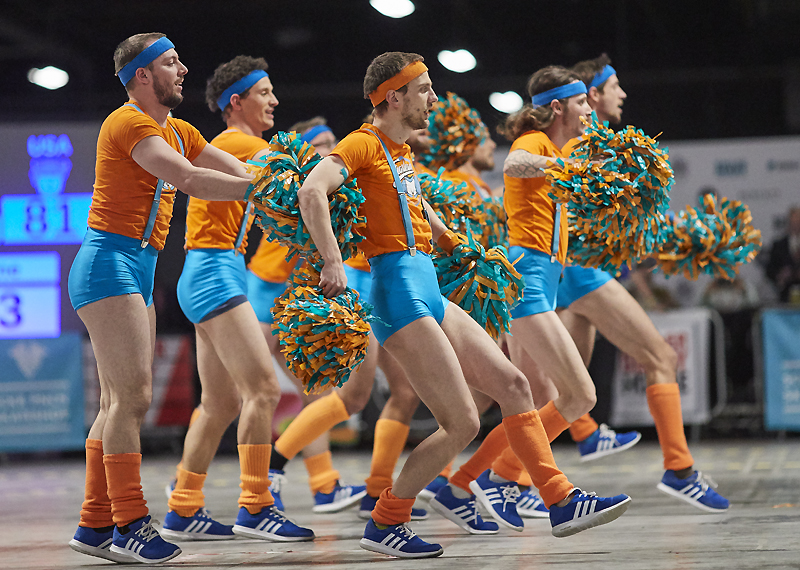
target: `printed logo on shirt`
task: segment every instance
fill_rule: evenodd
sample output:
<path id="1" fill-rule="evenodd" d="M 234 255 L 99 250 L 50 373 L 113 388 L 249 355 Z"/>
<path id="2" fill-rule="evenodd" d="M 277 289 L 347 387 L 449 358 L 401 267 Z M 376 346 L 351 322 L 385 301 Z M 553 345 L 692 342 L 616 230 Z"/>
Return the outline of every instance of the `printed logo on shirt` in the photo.
<path id="1" fill-rule="evenodd" d="M 416 198 L 419 193 L 415 181 L 415 172 L 413 166 L 413 164 L 404 157 L 395 158 L 395 164 L 401 183 L 403 183 L 405 187 L 405 192 L 409 198 Z"/>

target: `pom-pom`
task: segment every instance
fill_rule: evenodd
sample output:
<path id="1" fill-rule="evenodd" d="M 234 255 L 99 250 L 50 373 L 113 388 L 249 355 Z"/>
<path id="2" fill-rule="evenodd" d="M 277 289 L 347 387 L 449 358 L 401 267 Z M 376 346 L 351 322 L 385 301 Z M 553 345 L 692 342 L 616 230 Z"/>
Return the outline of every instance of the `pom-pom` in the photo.
<path id="1" fill-rule="evenodd" d="M 667 239 L 657 256 L 658 266 L 667 276 L 681 274 L 690 279 L 696 279 L 702 273 L 731 280 L 735 278 L 739 265 L 752 261 L 761 249 L 761 232 L 752 226 L 752 217 L 748 207 L 741 202 L 722 198 L 718 209 L 712 194 L 705 194 L 700 201 L 701 208 L 697 210 L 689 206 L 678 214 L 667 226 Z"/>
<path id="2" fill-rule="evenodd" d="M 507 258 L 507 252 L 504 246 L 498 246 L 487 251 L 467 233 L 467 237 L 461 236 L 461 243 L 455 247 L 450 255 L 440 254 L 434 258 L 440 290 L 443 295 L 463 309 L 496 340 L 502 332 L 507 332 L 511 321 L 510 310 L 521 298 L 524 287 L 524 279 L 514 268 Z"/>
<path id="3" fill-rule="evenodd" d="M 571 262 L 582 266 L 595 267 L 617 274 L 623 265 L 631 267 L 658 250 L 665 238 L 663 223 L 669 200 L 668 192 L 674 180 L 673 172 L 669 164 L 667 150 L 659 148 L 656 141 L 630 126 L 616 133 L 605 124 L 599 124 L 593 114 L 593 121 L 588 126 L 584 139 L 576 148 L 567 161 L 559 159 L 558 165 L 547 169 L 547 176 L 552 188 L 550 195 L 556 202 L 567 206 L 571 238 L 569 246 Z"/>
<path id="4" fill-rule="evenodd" d="M 502 246 L 506 247 L 508 244 L 508 236 L 507 217 L 502 198 L 493 196 L 482 200 L 479 206 L 480 211 L 483 215 L 483 219 L 481 243 L 487 250 L 497 246 Z"/>
<path id="5" fill-rule="evenodd" d="M 370 321 L 375 320 L 371 315 L 372 306 L 361 303 L 357 292 L 348 287 L 344 293 L 330 299 L 323 296 L 319 288 L 319 273 L 302 265 L 293 272 L 290 286 L 285 293 L 278 297 L 272 310 L 275 320 L 272 326 L 277 331 L 281 349 L 292 373 L 302 381 L 306 394 L 319 393 L 335 387 L 341 387 L 348 379 L 353 370 L 357 369 L 365 358 L 369 343 Z"/>
<path id="6" fill-rule="evenodd" d="M 434 170 L 443 167 L 447 170 L 454 170 L 463 165 L 473 154 L 479 145 L 489 136 L 488 130 L 476 110 L 470 107 L 466 101 L 452 92 L 448 92 L 445 99 L 437 101 L 433 106 L 430 114 L 428 131 L 431 141 L 429 149 L 418 157 L 419 162 Z"/>
<path id="7" fill-rule="evenodd" d="M 309 143 L 303 141 L 297 132 L 278 132 L 271 140 L 268 146 L 270 152 L 256 161 L 249 161 L 251 165 L 264 167 L 264 180 L 255 183 L 255 190 L 250 197 L 255 206 L 256 221 L 270 241 L 276 241 L 290 248 L 287 260 L 300 253 L 317 268 L 321 267 L 321 259 L 300 215 L 297 193 L 309 172 L 320 162 L 321 158 Z M 365 201 L 354 179 L 343 184 L 328 197 L 332 227 L 344 259 L 355 257 L 357 250 L 357 243 L 364 238 L 355 232 L 366 227 L 366 218 L 358 215 L 358 206 Z"/>
<path id="8" fill-rule="evenodd" d="M 451 230 L 458 233 L 466 234 L 471 226 L 477 232 L 474 236 L 478 241 L 482 241 L 482 234 L 487 215 L 482 208 L 482 198 L 464 182 L 457 183 L 442 177 L 443 169 L 440 168 L 436 176 L 425 173 L 418 175 L 421 189 L 426 202 L 433 208 L 442 222 Z"/>

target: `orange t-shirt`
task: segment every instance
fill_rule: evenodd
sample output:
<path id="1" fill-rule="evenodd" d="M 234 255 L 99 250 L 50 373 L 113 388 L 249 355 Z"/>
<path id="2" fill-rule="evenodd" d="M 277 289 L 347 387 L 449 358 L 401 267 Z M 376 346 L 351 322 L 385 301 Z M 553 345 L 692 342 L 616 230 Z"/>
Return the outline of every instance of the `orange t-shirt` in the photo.
<path id="1" fill-rule="evenodd" d="M 247 268 L 264 281 L 275 283 L 280 283 L 286 281 L 297 264 L 299 257 L 293 258 L 291 262 L 287 262 L 285 259 L 289 251 L 289 247 L 283 246 L 276 242 L 267 241 L 266 236 L 263 236 L 256 252 L 252 257 Z"/>
<path id="2" fill-rule="evenodd" d="M 350 266 L 355 269 L 362 271 L 369 272 L 370 270 L 370 266 L 368 261 L 363 252 L 359 250 L 357 255 L 348 259 L 344 263 Z"/>
<path id="3" fill-rule="evenodd" d="M 477 192 L 481 199 L 483 199 L 491 197 L 491 189 L 481 178 L 459 170 L 452 170 L 443 172 L 443 178 L 450 180 L 457 183 L 465 182 L 469 188 L 475 192 Z"/>
<path id="4" fill-rule="evenodd" d="M 551 255 L 555 220 L 555 204 L 548 194 L 551 188 L 545 177 L 527 178 L 516 178 L 504 175 L 505 184 L 504 205 L 507 213 L 510 245 L 516 245 L 535 249 Z M 544 133 L 537 131 L 528 131 L 515 140 L 509 152 L 521 149 L 535 155 L 557 157 L 563 157 L 562 152 Z M 566 211 L 562 209 L 560 219 L 558 261 L 565 264 L 567 251 L 568 228 Z"/>
<path id="5" fill-rule="evenodd" d="M 566 145 L 562 149 L 562 153 L 564 157 L 569 157 L 572 153 L 575 148 L 583 141 L 585 137 L 581 136 L 582 137 L 577 137 L 569 140 Z"/>
<path id="6" fill-rule="evenodd" d="M 351 133 L 340 142 L 331 153 L 343 161 L 351 178 L 356 178 L 365 199 L 359 210 L 360 214 L 366 216 L 367 226 L 361 233 L 366 239 L 358 244 L 368 259 L 384 253 L 406 250 L 408 246 L 398 196 L 391 171 L 382 146 L 375 136 L 363 131 L 370 130 L 378 134 L 386 146 L 395 164 L 401 183 L 406 184 L 407 198 L 415 244 L 418 250 L 428 253 L 432 251 L 430 226 L 423 214 L 422 196 L 417 193 L 414 181 L 415 173 L 409 145 L 395 143 L 374 126 L 365 122 L 359 130 Z"/>
<path id="7" fill-rule="evenodd" d="M 417 174 L 428 174 L 436 177 L 436 172 L 435 172 L 426 166 L 419 162 L 415 160 L 412 153 L 412 159 L 414 168 Z"/>
<path id="8" fill-rule="evenodd" d="M 103 123 L 98 137 L 96 161 L 96 177 L 87 226 L 91 228 L 142 240 L 150 214 L 158 179 L 146 171 L 131 158 L 132 149 L 142 140 L 151 136 L 160 136 L 174 149 L 179 152 L 181 148 L 176 131 L 183 144 L 185 157 L 191 162 L 197 158 L 207 143 L 197 129 L 183 120 L 167 117 L 167 127 L 162 128 L 153 118 L 127 103 L 110 114 Z M 155 224 L 148 242 L 158 250 L 163 249 L 168 232 L 173 210 L 175 187 L 165 182 L 163 186 Z"/>
<path id="9" fill-rule="evenodd" d="M 191 197 L 188 203 L 186 225 L 186 239 L 185 246 L 186 250 L 207 248 L 214 249 L 233 249 L 240 230 L 247 201 L 210 201 Z M 229 128 L 213 139 L 210 144 L 225 151 L 244 162 L 266 150 L 268 143 L 260 137 L 246 134 L 236 128 Z M 247 244 L 247 233 L 255 218 L 250 214 L 242 242 L 237 250 L 244 255 Z"/>

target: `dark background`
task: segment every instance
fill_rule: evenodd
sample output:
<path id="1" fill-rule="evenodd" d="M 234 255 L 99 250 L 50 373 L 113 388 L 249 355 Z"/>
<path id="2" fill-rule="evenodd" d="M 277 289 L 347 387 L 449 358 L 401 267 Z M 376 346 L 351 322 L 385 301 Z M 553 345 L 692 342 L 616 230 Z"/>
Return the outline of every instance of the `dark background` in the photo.
<path id="1" fill-rule="evenodd" d="M 280 103 L 276 116 L 278 130 L 317 114 L 324 114 L 339 137 L 356 127 L 371 108 L 362 97 L 362 77 L 371 58 L 385 51 L 413 51 L 425 56 L 436 91 L 453 90 L 467 99 L 493 128 L 503 116 L 488 105 L 488 93 L 513 89 L 523 94 L 527 76 L 548 63 L 567 65 L 608 52 L 629 96 L 623 119 L 653 134 L 663 131 L 668 140 L 793 134 L 800 131 L 800 2 L 789 0 L 674 1 L 632 0 L 489 1 L 483 0 L 417 0 L 414 14 L 399 20 L 387 18 L 370 7 L 367 0 L 269 2 L 264 0 L 188 1 L 141 0 L 132 2 L 83 0 L 79 2 L 8 0 L 0 2 L 0 121 L 85 119 L 100 120 L 125 100 L 125 93 L 113 73 L 112 51 L 121 40 L 136 33 L 158 31 L 168 34 L 189 70 L 184 87 L 185 102 L 174 113 L 196 125 L 208 139 L 224 126 L 204 105 L 204 83 L 217 65 L 239 54 L 266 57 Z M 51 92 L 27 82 L 27 69 L 54 65 L 66 70 L 72 79 L 65 88 Z M 439 50 L 463 48 L 475 54 L 479 66 L 464 75 L 448 72 L 435 59 Z"/>

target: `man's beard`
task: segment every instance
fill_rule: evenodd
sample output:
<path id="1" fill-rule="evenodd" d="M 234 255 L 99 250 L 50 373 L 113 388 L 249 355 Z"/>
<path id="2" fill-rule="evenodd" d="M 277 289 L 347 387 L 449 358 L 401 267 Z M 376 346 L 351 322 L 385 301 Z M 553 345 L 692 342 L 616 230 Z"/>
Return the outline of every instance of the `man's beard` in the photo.
<path id="1" fill-rule="evenodd" d="M 174 85 L 172 85 L 173 89 L 172 90 L 168 84 L 162 83 L 158 80 L 156 76 L 153 76 L 154 82 L 154 92 L 159 103 L 160 104 L 170 109 L 174 109 L 182 102 L 183 98 L 182 94 L 174 92 Z"/>
<path id="2" fill-rule="evenodd" d="M 494 169 L 495 165 L 494 158 L 493 156 L 484 158 L 485 157 L 477 157 L 473 156 L 472 163 L 475 168 L 480 171 L 490 171 Z"/>
<path id="3" fill-rule="evenodd" d="M 410 112 L 406 109 L 403 109 L 401 116 L 402 121 L 403 125 L 415 130 L 423 129 L 428 127 L 428 120 L 424 115 L 420 116 L 415 116 L 414 113 Z"/>

